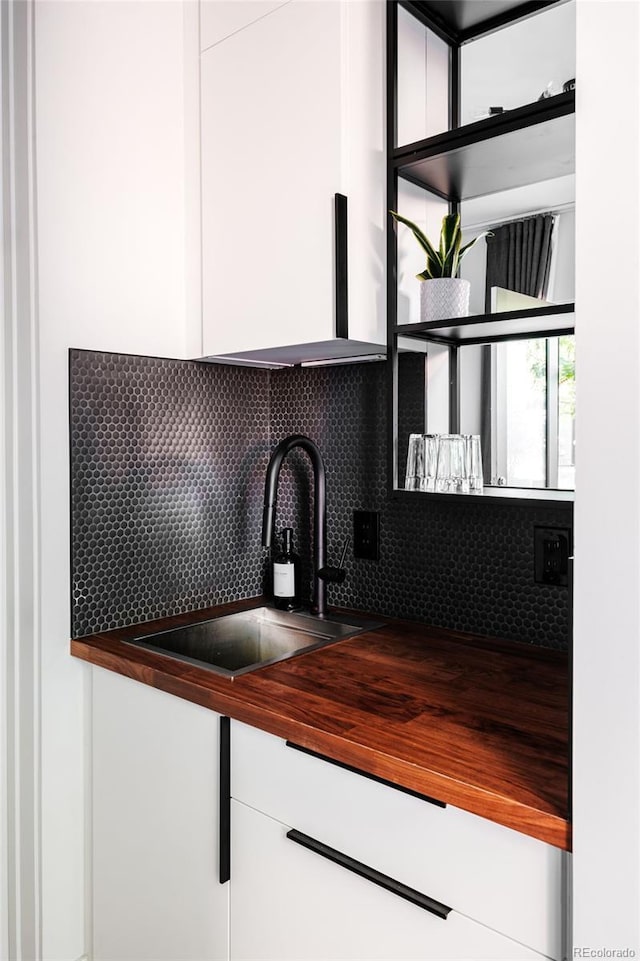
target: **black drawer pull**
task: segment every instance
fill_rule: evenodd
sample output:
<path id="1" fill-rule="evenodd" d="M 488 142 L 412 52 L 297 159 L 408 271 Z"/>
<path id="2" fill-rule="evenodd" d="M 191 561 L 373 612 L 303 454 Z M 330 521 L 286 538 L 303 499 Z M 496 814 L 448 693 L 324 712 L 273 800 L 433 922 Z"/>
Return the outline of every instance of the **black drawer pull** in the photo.
<path id="1" fill-rule="evenodd" d="M 361 877 L 418 906 L 446 921 L 451 908 L 394 879 L 389 877 L 374 869 L 294 829 L 287 831 L 287 838 Z"/>
<path id="2" fill-rule="evenodd" d="M 384 785 L 401 792 L 442 808 L 446 808 L 446 803 L 434 798 L 397 784 L 379 776 L 370 773 L 345 763 L 341 762 L 309 749 L 296 744 L 287 740 L 286 746 L 346 770 Z"/>

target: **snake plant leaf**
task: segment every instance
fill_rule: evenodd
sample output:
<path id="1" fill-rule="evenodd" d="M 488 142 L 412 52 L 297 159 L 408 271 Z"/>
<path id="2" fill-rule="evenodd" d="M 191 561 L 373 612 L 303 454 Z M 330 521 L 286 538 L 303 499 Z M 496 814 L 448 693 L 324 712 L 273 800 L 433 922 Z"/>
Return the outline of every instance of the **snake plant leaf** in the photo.
<path id="1" fill-rule="evenodd" d="M 439 248 L 440 258 L 443 264 L 452 261 L 455 256 L 456 249 L 459 249 L 461 239 L 460 220 L 460 214 L 446 214 L 442 221 Z"/>
<path id="2" fill-rule="evenodd" d="M 458 232 L 452 246 L 447 253 L 443 266 L 442 277 L 455 277 L 457 274 L 459 266 L 461 234 Z"/>
<path id="3" fill-rule="evenodd" d="M 419 244 L 427 255 L 427 262 L 432 261 L 434 264 L 441 263 L 439 255 L 421 229 L 416 224 L 394 211 L 389 211 L 397 222 L 401 223 L 409 228 L 413 233 Z"/>
<path id="4" fill-rule="evenodd" d="M 424 270 L 420 274 L 416 275 L 419 279 L 432 279 L 442 276 L 442 265 L 439 256 L 431 257 L 427 254 L 426 259 L 426 265 Z"/>

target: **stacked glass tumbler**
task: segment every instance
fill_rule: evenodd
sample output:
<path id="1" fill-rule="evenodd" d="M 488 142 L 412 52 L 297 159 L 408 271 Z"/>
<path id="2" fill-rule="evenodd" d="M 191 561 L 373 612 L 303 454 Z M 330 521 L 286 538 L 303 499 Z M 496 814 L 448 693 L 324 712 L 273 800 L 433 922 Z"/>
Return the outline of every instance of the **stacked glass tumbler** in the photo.
<path id="1" fill-rule="evenodd" d="M 409 441 L 405 482 L 405 489 L 446 493 L 481 493 L 483 489 L 483 477 L 480 435 L 466 434 L 410 434 Z"/>

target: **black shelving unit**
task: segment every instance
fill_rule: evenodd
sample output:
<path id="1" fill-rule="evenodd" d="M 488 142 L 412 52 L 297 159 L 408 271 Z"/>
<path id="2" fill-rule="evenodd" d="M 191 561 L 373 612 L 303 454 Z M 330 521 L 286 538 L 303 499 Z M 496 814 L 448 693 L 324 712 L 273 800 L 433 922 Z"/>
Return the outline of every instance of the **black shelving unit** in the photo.
<path id="1" fill-rule="evenodd" d="M 394 329 L 394 335 L 455 346 L 494 343 L 534 337 L 555 337 L 573 333 L 575 328 L 573 317 L 574 303 L 529 309 L 469 316 L 461 320 L 435 321 L 431 322 L 397 325 Z"/>
<path id="2" fill-rule="evenodd" d="M 572 510 L 574 499 L 572 491 L 545 488 L 485 487 L 482 493 L 435 493 L 410 491 L 399 488 L 394 493 L 394 500 L 401 501 L 415 501 L 415 497 L 435 498 L 439 501 L 443 501 L 451 503 L 459 501 L 493 504 L 506 502 L 513 506 L 525 506 L 530 505 L 532 499 L 542 502 L 545 507 L 563 510 Z"/>
<path id="3" fill-rule="evenodd" d="M 422 188 L 447 203 L 450 212 L 457 212 L 462 201 L 567 175 L 575 172 L 575 95 L 573 90 L 460 127 L 460 47 L 465 43 L 568 0 L 484 0 L 470 4 L 467 0 L 387 0 L 387 207 L 397 210 L 399 177 Z M 398 341 L 405 338 L 447 345 L 450 353 L 450 431 L 458 431 L 458 350 L 462 345 L 483 344 L 534 337 L 553 337 L 574 333 L 574 304 L 563 304 L 425 323 L 397 324 L 397 245 L 395 224 L 389 215 L 387 247 L 387 297 L 389 378 L 388 409 L 389 488 L 392 498 L 416 497 L 416 492 L 398 488 Z M 449 45 L 449 131 L 410 144 L 397 144 L 398 7 L 403 8 Z M 532 489 L 523 490 L 490 488 L 482 495 L 420 493 L 424 497 L 516 502 L 537 499 L 558 507 L 571 507 L 573 492 Z"/>
<path id="4" fill-rule="evenodd" d="M 518 187 L 574 173 L 575 139 L 575 92 L 568 92 L 515 109 L 394 150 L 391 161 L 399 176 L 426 189 L 444 199 L 454 203 L 502 190 Z"/>
<path id="5" fill-rule="evenodd" d="M 400 4 L 421 22 L 450 44 L 458 46 L 536 13 L 547 7 L 556 5 L 563 0 L 483 0 L 482 4 L 474 0 L 400 0 Z"/>

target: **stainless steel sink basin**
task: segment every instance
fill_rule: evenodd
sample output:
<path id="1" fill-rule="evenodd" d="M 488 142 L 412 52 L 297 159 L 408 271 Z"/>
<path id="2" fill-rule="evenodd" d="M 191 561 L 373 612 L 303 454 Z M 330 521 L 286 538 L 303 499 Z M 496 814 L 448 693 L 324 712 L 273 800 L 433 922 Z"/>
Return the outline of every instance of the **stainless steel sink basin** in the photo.
<path id="1" fill-rule="evenodd" d="M 204 667 L 231 678 L 338 640 L 380 627 L 381 623 L 356 615 L 329 614 L 322 618 L 301 612 L 284 612 L 265 606 L 242 612 L 226 615 L 185 627 L 148 635 L 142 635 L 127 642 L 136 646 L 174 657 L 182 661 Z"/>

